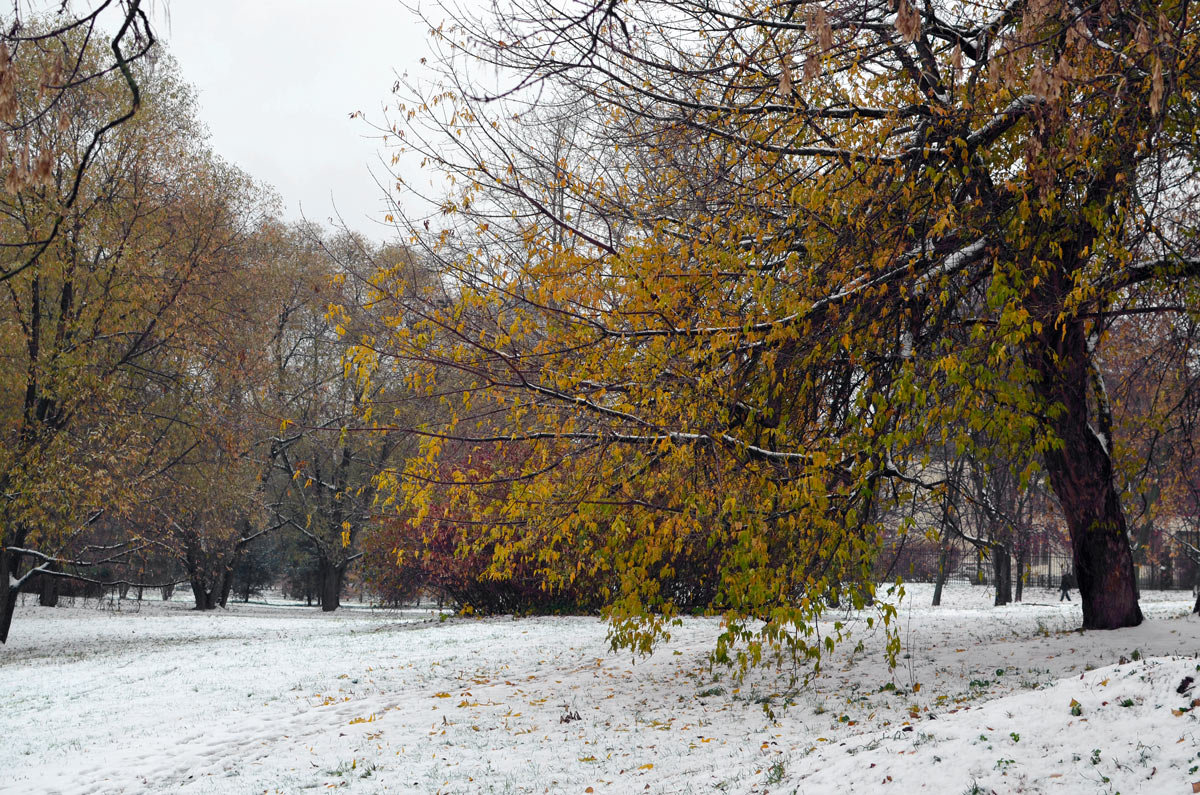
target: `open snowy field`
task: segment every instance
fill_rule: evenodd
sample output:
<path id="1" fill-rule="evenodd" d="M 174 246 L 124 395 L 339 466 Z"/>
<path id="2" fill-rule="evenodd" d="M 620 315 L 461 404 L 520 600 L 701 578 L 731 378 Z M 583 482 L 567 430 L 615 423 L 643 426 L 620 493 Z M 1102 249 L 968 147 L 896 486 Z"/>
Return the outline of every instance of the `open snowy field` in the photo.
<path id="1" fill-rule="evenodd" d="M 240 605 L 212 614 L 191 613 L 185 603 L 126 602 L 120 607 L 19 608 L 8 645 L 0 648 L 0 792 L 79 792 L 287 793 L 341 786 L 353 792 L 628 793 L 1051 792 L 1191 793 L 1200 788 L 1200 696 L 1200 617 L 1188 615 L 1192 597 L 1182 592 L 1143 593 L 1144 626 L 1115 632 L 1071 632 L 1080 623 L 1079 602 L 1058 603 L 1056 592 L 1026 591 L 1026 603 L 993 609 L 990 590 L 951 583 L 941 608 L 931 608 L 929 586 L 912 585 L 900 613 L 907 656 L 893 673 L 882 662 L 878 635 L 864 635 L 865 653 L 840 652 L 814 686 L 789 693 L 787 671 L 763 670 L 740 684 L 705 663 L 719 625 L 714 619 L 689 619 L 648 659 L 608 651 L 605 624 L 589 618 L 434 620 L 429 612 L 345 610 L 329 616 L 300 607 Z"/>

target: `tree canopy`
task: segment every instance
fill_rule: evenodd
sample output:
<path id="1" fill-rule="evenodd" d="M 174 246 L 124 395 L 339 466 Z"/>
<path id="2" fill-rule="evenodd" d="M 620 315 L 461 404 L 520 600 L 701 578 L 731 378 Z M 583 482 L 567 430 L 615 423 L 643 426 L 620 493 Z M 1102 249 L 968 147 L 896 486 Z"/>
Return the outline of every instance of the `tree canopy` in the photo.
<path id="1" fill-rule="evenodd" d="M 947 447 L 1006 462 L 1024 483 L 1043 471 L 1068 524 L 1087 628 L 1127 627 L 1142 620 L 1114 457 L 1120 449 L 1104 375 L 1117 338 L 1139 317 L 1195 318 L 1200 255 L 1196 216 L 1198 25 L 1187 3 L 1048 0 L 913 4 L 905 0 L 673 2 L 559 4 L 529 0 L 505 4 L 494 16 L 433 27 L 446 52 L 442 84 L 404 94 L 392 132 L 449 178 L 432 216 L 409 219 L 412 241 L 438 263 L 445 282 L 418 301 L 402 278 L 383 270 L 376 282 L 393 330 L 359 342 L 382 372 L 402 362 L 414 387 L 444 397 L 449 418 L 424 426 L 426 459 L 389 483 L 424 522 L 435 508 L 492 550 L 490 575 L 502 578 L 532 562 L 550 590 L 585 574 L 600 581 L 617 642 L 645 648 L 684 601 L 673 586 L 678 571 L 708 556 L 716 559 L 713 605 L 729 619 L 718 657 L 740 640 L 751 661 L 772 644 L 815 658 L 834 639 L 819 637 L 817 620 L 831 602 L 861 606 L 874 596 L 871 568 L 883 536 L 923 530 L 895 517 L 905 504 L 940 499 L 947 483 L 932 454 Z"/>

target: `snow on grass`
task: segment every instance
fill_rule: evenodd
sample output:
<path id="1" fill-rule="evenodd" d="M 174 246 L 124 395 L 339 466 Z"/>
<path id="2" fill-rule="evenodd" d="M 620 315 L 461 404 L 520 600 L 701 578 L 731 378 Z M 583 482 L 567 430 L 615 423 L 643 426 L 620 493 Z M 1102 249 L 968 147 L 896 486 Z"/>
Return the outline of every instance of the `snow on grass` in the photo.
<path id="1" fill-rule="evenodd" d="M 812 685 L 796 690 L 788 664 L 757 671 L 741 682 L 706 662 L 720 625 L 716 619 L 686 619 L 648 659 L 608 650 L 606 625 L 592 618 L 434 619 L 430 612 L 346 610 L 330 615 L 296 607 L 237 605 L 218 613 L 196 614 L 180 603 L 124 602 L 119 611 L 91 605 L 50 609 L 21 606 L 0 662 L 0 792 L 291 792 L 335 786 L 358 792 L 876 792 L 1189 792 L 1200 772 L 1200 618 L 1187 614 L 1193 601 L 1187 593 L 1145 592 L 1141 628 L 1080 634 L 1079 603 L 1057 603 L 1055 592 L 1027 591 L 1025 603 L 994 609 L 986 589 L 952 583 L 940 608 L 931 608 L 928 586 L 912 585 L 899 613 L 905 653 L 893 672 L 881 660 L 882 635 L 849 617 L 864 646 L 842 648 Z"/>

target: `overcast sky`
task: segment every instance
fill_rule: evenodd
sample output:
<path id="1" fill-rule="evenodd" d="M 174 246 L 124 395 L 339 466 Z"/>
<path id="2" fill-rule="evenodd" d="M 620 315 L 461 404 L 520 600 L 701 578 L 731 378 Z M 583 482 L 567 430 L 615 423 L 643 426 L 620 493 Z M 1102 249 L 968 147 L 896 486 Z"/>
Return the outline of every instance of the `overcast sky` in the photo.
<path id="1" fill-rule="evenodd" d="M 213 150 L 257 178 L 277 188 L 289 219 L 301 216 L 326 224 L 337 209 L 349 226 L 379 240 L 390 236 L 379 222 L 386 211 L 385 195 L 369 173 L 372 169 L 385 185 L 391 183 L 380 161 L 381 144 L 367 122 L 349 118 L 352 111 L 362 111 L 370 120 L 382 121 L 382 107 L 392 101 L 391 88 L 398 75 L 420 70 L 419 59 L 428 52 L 426 28 L 397 0 L 174 0 L 153 4 L 155 29 L 179 63 L 184 78 L 198 88 L 202 120 L 210 127 Z"/>

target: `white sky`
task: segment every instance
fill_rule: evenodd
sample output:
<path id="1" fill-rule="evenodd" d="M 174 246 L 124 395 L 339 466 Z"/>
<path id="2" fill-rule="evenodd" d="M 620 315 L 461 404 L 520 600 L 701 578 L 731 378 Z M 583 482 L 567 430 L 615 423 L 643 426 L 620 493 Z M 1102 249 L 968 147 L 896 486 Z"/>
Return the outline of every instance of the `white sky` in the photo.
<path id="1" fill-rule="evenodd" d="M 370 121 L 382 122 L 384 104 L 395 104 L 390 90 L 398 75 L 420 71 L 419 59 L 428 53 L 427 28 L 397 0 L 174 0 L 153 4 L 153 21 L 158 35 L 179 63 L 183 78 L 199 89 L 200 116 L 212 133 L 212 149 L 253 176 L 273 186 L 281 194 L 287 218 L 304 217 L 327 225 L 337 209 L 348 226 L 378 240 L 390 236 L 381 223 L 387 207 L 386 198 L 370 171 L 395 194 L 395 187 L 380 159 L 391 159 L 367 121 L 349 118 L 352 111 L 362 111 Z"/>

